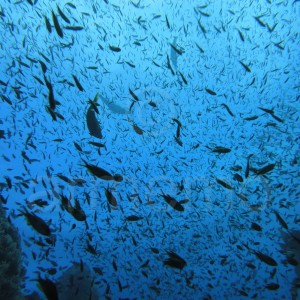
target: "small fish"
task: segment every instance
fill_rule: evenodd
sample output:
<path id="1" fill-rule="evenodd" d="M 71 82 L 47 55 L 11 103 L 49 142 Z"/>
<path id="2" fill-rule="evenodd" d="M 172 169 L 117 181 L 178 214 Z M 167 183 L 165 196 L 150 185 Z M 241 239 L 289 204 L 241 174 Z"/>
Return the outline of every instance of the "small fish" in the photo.
<path id="1" fill-rule="evenodd" d="M 245 41 L 243 33 L 238 29 L 238 31 L 240 38 L 243 42 Z"/>
<path id="2" fill-rule="evenodd" d="M 63 32 L 60 26 L 56 16 L 53 11 L 52 9 L 52 17 L 55 29 L 58 35 L 62 38 L 63 38 Z"/>
<path id="3" fill-rule="evenodd" d="M 170 25 L 167 15 L 165 17 L 167 26 L 169 30 L 171 28 Z"/>
<path id="4" fill-rule="evenodd" d="M 244 120 L 249 121 L 255 120 L 259 117 L 257 116 L 254 116 L 250 117 L 244 118 Z"/>
<path id="5" fill-rule="evenodd" d="M 270 164 L 266 166 L 260 169 L 259 168 L 256 172 L 256 175 L 263 175 L 273 170 L 276 164 Z"/>
<path id="6" fill-rule="evenodd" d="M 106 148 L 106 145 L 102 143 L 94 142 L 91 141 L 87 143 L 96 147 L 102 148 Z"/>
<path id="7" fill-rule="evenodd" d="M 248 178 L 249 174 L 250 166 L 250 159 L 253 155 L 254 154 L 250 154 L 247 159 L 247 163 L 245 173 L 245 178 Z"/>
<path id="8" fill-rule="evenodd" d="M 271 257 L 259 251 L 255 251 L 255 249 L 253 252 L 257 257 L 258 258 L 263 262 L 271 266 L 276 266 L 278 265 L 276 261 Z"/>
<path id="9" fill-rule="evenodd" d="M 80 31 L 84 29 L 84 27 L 82 26 L 65 26 L 64 28 L 68 30 L 76 31 Z"/>
<path id="10" fill-rule="evenodd" d="M 75 147 L 78 151 L 82 152 L 83 150 L 79 144 L 75 142 L 73 142 Z"/>
<path id="11" fill-rule="evenodd" d="M 169 267 L 180 269 L 180 270 L 184 268 L 187 264 L 185 260 L 177 254 L 172 251 L 167 251 L 167 253 L 169 257 L 168 259 L 164 260 L 164 265 L 171 266 Z"/>
<path id="12" fill-rule="evenodd" d="M 70 21 L 67 17 L 62 11 L 57 4 L 57 9 L 59 14 L 66 23 L 70 23 Z"/>
<path id="13" fill-rule="evenodd" d="M 266 25 L 261 21 L 259 16 L 254 16 L 255 19 L 261 27 L 266 27 Z"/>
<path id="14" fill-rule="evenodd" d="M 251 72 L 251 70 L 244 62 L 240 61 L 239 60 L 240 63 L 244 68 L 247 72 Z"/>
<path id="15" fill-rule="evenodd" d="M 212 152 L 217 153 L 221 153 L 223 154 L 231 152 L 231 149 L 225 147 L 219 146 L 218 146 L 213 149 L 211 149 Z"/>
<path id="16" fill-rule="evenodd" d="M 276 283 L 270 283 L 266 285 L 265 288 L 269 290 L 278 290 L 280 287 L 280 285 Z"/>
<path id="17" fill-rule="evenodd" d="M 150 250 L 155 254 L 159 254 L 159 249 L 154 247 L 151 247 Z"/>
<path id="18" fill-rule="evenodd" d="M 205 89 L 208 94 L 215 96 L 216 94 L 217 96 L 216 92 L 213 91 L 213 90 L 206 88 Z"/>
<path id="19" fill-rule="evenodd" d="M 130 222 L 133 221 L 138 221 L 143 219 L 143 217 L 141 217 L 134 215 L 129 216 L 125 217 L 125 220 Z"/>
<path id="20" fill-rule="evenodd" d="M 216 179 L 217 183 L 218 183 L 227 189 L 232 190 L 233 190 L 233 187 L 232 187 L 227 183 L 217 178 Z"/>
<path id="21" fill-rule="evenodd" d="M 177 48 L 172 44 L 170 42 L 170 45 L 175 52 L 180 55 L 183 55 L 181 54 L 185 53 L 185 51 Z"/>
<path id="22" fill-rule="evenodd" d="M 116 205 L 117 207 L 117 202 L 115 196 L 114 196 L 109 188 L 105 188 L 105 195 L 109 204 L 115 207 Z"/>
<path id="23" fill-rule="evenodd" d="M 72 75 L 72 76 L 74 80 L 76 85 L 80 91 L 84 91 L 84 89 L 80 83 L 78 79 L 75 75 Z"/>
<path id="24" fill-rule="evenodd" d="M 280 215 L 277 211 L 274 211 L 275 214 L 277 219 L 281 225 L 281 226 L 287 230 L 288 230 L 288 226 L 287 224 Z"/>
<path id="25" fill-rule="evenodd" d="M 233 179 L 239 182 L 243 182 L 243 180 L 242 176 L 236 173 L 235 173 L 233 178 L 235 178 Z"/>
<path id="26" fill-rule="evenodd" d="M 187 86 L 188 84 L 188 83 L 186 79 L 183 74 L 179 71 L 178 71 L 183 81 Z"/>
<path id="27" fill-rule="evenodd" d="M 247 202 L 248 200 L 246 196 L 245 195 L 236 193 L 237 196 L 242 200 Z"/>
<path id="28" fill-rule="evenodd" d="M 52 29 L 49 19 L 45 16 L 44 16 L 44 20 L 45 20 L 46 27 L 49 33 L 53 32 L 52 31 Z"/>
<path id="29" fill-rule="evenodd" d="M 234 117 L 234 115 L 227 105 L 224 103 L 220 104 L 223 106 L 224 106 L 229 114 Z"/>
<path id="30" fill-rule="evenodd" d="M 121 48 L 115 46 L 109 45 L 109 49 L 114 52 L 120 52 L 121 50 Z"/>
<path id="31" fill-rule="evenodd" d="M 139 99 L 133 91 L 129 88 L 130 95 L 132 96 L 135 101 L 139 101 Z"/>
<path id="32" fill-rule="evenodd" d="M 163 193 L 162 195 L 161 193 L 161 195 L 168 204 L 176 210 L 181 212 L 184 211 L 184 207 L 175 199 L 169 195 L 167 195 Z"/>
<path id="33" fill-rule="evenodd" d="M 143 130 L 135 124 L 134 123 L 133 128 L 134 130 L 137 134 L 142 135 L 143 135 Z"/>
<path id="34" fill-rule="evenodd" d="M 252 222 L 251 227 L 251 229 L 261 232 L 262 231 L 262 227 L 256 223 Z"/>
<path id="35" fill-rule="evenodd" d="M 33 213 L 28 212 L 26 208 L 24 207 L 23 206 L 23 211 L 20 210 L 21 214 L 25 216 L 28 223 L 30 225 L 39 233 L 46 236 L 50 236 L 51 235 L 51 231 L 49 227 L 46 222 L 35 214 Z"/>
<path id="36" fill-rule="evenodd" d="M 130 66 L 130 67 L 135 68 L 135 65 L 133 63 L 126 61 L 124 62 Z"/>

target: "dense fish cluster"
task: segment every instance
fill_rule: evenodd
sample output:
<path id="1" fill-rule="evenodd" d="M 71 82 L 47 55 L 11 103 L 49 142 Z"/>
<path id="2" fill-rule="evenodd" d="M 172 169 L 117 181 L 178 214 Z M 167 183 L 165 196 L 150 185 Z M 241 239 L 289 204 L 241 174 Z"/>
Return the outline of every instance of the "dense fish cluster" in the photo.
<path id="1" fill-rule="evenodd" d="M 86 299 L 295 299 L 300 285 L 299 217 L 300 175 L 299 81 L 300 67 L 300 2 L 296 0 L 234 1 L 133 1 L 93 0 L 87 1 L 5 0 L 0 3 L 1 62 L 0 85 L 1 111 L 0 129 L 1 201 L 9 219 L 18 229 L 22 239 L 23 261 L 26 271 L 22 294 L 38 293 L 41 299 L 69 299 L 61 294 L 68 292 L 73 299 L 84 293 Z M 72 281 L 62 282 L 63 274 L 71 269 L 77 271 Z M 284 237 L 294 244 L 293 248 L 283 247 Z M 84 291 L 79 282 L 88 281 Z"/>

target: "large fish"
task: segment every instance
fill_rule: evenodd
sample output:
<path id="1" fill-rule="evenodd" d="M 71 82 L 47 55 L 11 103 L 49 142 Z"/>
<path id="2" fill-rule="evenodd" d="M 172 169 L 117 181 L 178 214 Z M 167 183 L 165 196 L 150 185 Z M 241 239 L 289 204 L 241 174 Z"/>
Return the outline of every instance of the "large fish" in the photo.
<path id="1" fill-rule="evenodd" d="M 99 97 L 105 104 L 110 110 L 112 112 L 118 114 L 128 114 L 131 112 L 126 109 L 122 107 L 117 104 L 115 104 L 112 100 L 111 102 L 107 99 L 100 95 L 98 95 Z"/>
<path id="2" fill-rule="evenodd" d="M 103 137 L 102 134 L 102 132 L 98 121 L 96 117 L 95 110 L 94 111 L 92 104 L 88 109 L 86 117 L 87 119 L 87 124 L 89 131 L 89 132 L 91 135 L 100 139 Z"/>

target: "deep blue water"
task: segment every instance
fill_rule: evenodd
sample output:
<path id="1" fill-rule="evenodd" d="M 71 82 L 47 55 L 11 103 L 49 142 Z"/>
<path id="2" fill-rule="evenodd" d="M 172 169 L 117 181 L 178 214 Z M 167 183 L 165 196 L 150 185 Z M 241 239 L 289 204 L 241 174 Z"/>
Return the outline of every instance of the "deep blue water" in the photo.
<path id="1" fill-rule="evenodd" d="M 8 215 L 18 230 L 22 240 L 23 262 L 26 274 L 22 292 L 26 295 L 36 292 L 42 299 L 46 299 L 38 283 L 39 278 L 51 280 L 57 288 L 60 299 L 182 299 L 292 299 L 292 290 L 300 268 L 288 262 L 288 258 L 300 259 L 299 250 L 284 251 L 286 240 L 299 233 L 299 194 L 300 86 L 299 1 L 138 1 L 34 1 L 2 0 L 1 4 L 0 43 L 1 149 L 1 196 Z M 44 235 L 26 221 L 25 209 L 45 221 L 51 231 L 50 235 Z M 180 256 L 179 264 L 166 262 L 171 251 Z M 264 259 L 259 259 L 259 253 L 277 262 L 274 267 Z M 102 168 L 102 175 L 86 168 L 92 165 Z M 124 180 L 116 180 L 115 174 L 120 174 Z M 75 217 L 79 211 L 85 221 Z M 103 179 L 103 169 L 110 174 Z M 70 203 L 63 206 L 63 199 Z"/>

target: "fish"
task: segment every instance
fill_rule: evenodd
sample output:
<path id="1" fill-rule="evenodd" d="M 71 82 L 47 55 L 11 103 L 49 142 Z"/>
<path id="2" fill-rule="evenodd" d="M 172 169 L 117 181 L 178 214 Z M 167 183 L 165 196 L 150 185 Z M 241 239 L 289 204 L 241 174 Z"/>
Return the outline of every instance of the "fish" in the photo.
<path id="1" fill-rule="evenodd" d="M 86 219 L 86 215 L 79 203 L 78 199 L 75 199 L 75 206 L 73 207 L 71 203 L 69 198 L 68 198 L 62 194 L 60 196 L 62 207 L 64 209 L 69 213 L 78 221 L 85 221 Z"/>
<path id="2" fill-rule="evenodd" d="M 34 230 L 35 230 L 39 233 L 45 236 L 51 236 L 51 230 L 47 223 L 42 219 L 35 214 L 36 213 L 31 213 L 24 207 L 23 206 L 23 210 L 19 210 L 21 213 L 21 215 L 24 215 L 26 219 L 28 224 L 32 226 Z"/>
<path id="3" fill-rule="evenodd" d="M 78 151 L 82 152 L 83 150 L 79 144 L 75 142 L 73 142 L 73 143 L 75 147 Z"/>
<path id="4" fill-rule="evenodd" d="M 57 10 L 59 14 L 66 23 L 70 23 L 70 21 L 67 17 L 62 11 L 57 4 Z"/>
<path id="5" fill-rule="evenodd" d="M 244 120 L 249 121 L 255 120 L 259 117 L 257 116 L 252 116 L 250 117 L 244 118 Z"/>
<path id="6" fill-rule="evenodd" d="M 87 125 L 90 135 L 91 135 L 100 139 L 102 139 L 102 132 L 99 124 L 95 114 L 95 109 L 94 111 L 93 105 L 90 105 L 86 115 Z"/>
<path id="7" fill-rule="evenodd" d="M 287 230 L 289 229 L 287 224 L 283 219 L 278 212 L 274 210 L 274 212 L 276 216 L 277 219 L 283 228 Z"/>
<path id="8" fill-rule="evenodd" d="M 46 27 L 49 33 L 53 32 L 52 31 L 52 29 L 49 19 L 45 16 L 44 16 L 44 20 L 45 20 Z"/>
<path id="9" fill-rule="evenodd" d="M 126 64 L 133 68 L 135 68 L 135 65 L 133 63 L 126 61 L 125 62 Z"/>
<path id="10" fill-rule="evenodd" d="M 233 190 L 233 187 L 232 187 L 227 183 L 217 178 L 216 179 L 217 183 L 218 183 L 227 189 L 232 190 Z"/>
<path id="11" fill-rule="evenodd" d="M 121 175 L 117 174 L 113 175 L 108 172 L 105 170 L 97 166 L 92 164 L 88 164 L 85 160 L 83 160 L 85 168 L 86 167 L 90 173 L 99 178 L 103 180 L 114 180 L 118 182 L 120 182 L 124 179 L 123 178 Z"/>
<path id="12" fill-rule="evenodd" d="M 252 222 L 251 225 L 251 229 L 261 232 L 259 231 L 262 231 L 262 227 L 256 223 Z"/>
<path id="13" fill-rule="evenodd" d="M 12 101 L 7 97 L 5 95 L 1 95 L 1 98 L 10 105 L 12 105 Z"/>
<path id="14" fill-rule="evenodd" d="M 76 7 L 73 3 L 69 2 L 68 2 L 65 4 L 71 7 L 71 8 L 76 9 Z"/>
<path id="15" fill-rule="evenodd" d="M 246 201 L 247 203 L 248 200 L 246 196 L 242 194 L 236 193 L 236 196 L 242 200 L 242 201 Z"/>
<path id="16" fill-rule="evenodd" d="M 242 176 L 237 173 L 235 173 L 233 178 L 235 178 L 233 179 L 239 182 L 243 182 L 243 180 Z"/>
<path id="17" fill-rule="evenodd" d="M 263 175 L 273 170 L 274 169 L 276 164 L 270 164 L 260 169 L 256 170 L 256 175 Z"/>
<path id="18" fill-rule="evenodd" d="M 107 149 L 106 148 L 106 145 L 105 144 L 91 141 L 87 143 L 94 146 L 96 147 L 103 148 Z"/>
<path id="19" fill-rule="evenodd" d="M 121 48 L 115 46 L 109 45 L 109 49 L 114 52 L 120 52 L 121 50 Z"/>
<path id="20" fill-rule="evenodd" d="M 104 103 L 109 109 L 112 112 L 118 114 L 128 114 L 131 112 L 112 102 L 100 95 L 99 96 Z M 135 101 L 133 101 L 132 104 L 132 105 L 137 102 Z"/>
<path id="21" fill-rule="evenodd" d="M 142 135 L 143 135 L 143 130 L 135 124 L 134 123 L 133 128 L 134 130 L 137 134 Z"/>
<path id="22" fill-rule="evenodd" d="M 105 188 L 105 195 L 109 204 L 112 206 L 115 206 L 113 207 L 117 206 L 117 202 L 115 196 L 114 196 L 109 188 Z"/>
<path id="23" fill-rule="evenodd" d="M 80 31 L 84 29 L 84 27 L 82 26 L 65 26 L 64 29 L 69 30 L 76 31 Z"/>
<path id="24" fill-rule="evenodd" d="M 200 51 L 202 53 L 204 53 L 204 50 L 196 43 L 195 43 L 197 47 Z"/>
<path id="25" fill-rule="evenodd" d="M 245 41 L 243 33 L 238 29 L 237 29 L 241 40 L 244 42 Z"/>
<path id="26" fill-rule="evenodd" d="M 251 72 L 251 70 L 248 66 L 248 64 L 247 66 L 244 62 L 240 61 L 239 60 L 240 63 L 244 68 L 247 72 Z"/>
<path id="27" fill-rule="evenodd" d="M 248 178 L 249 174 L 250 166 L 250 159 L 253 155 L 254 154 L 250 154 L 247 158 L 247 163 L 245 173 L 245 178 Z"/>
<path id="28" fill-rule="evenodd" d="M 143 219 L 143 217 L 138 216 L 134 215 L 130 215 L 130 216 L 125 217 L 125 221 L 138 221 Z"/>
<path id="29" fill-rule="evenodd" d="M 180 55 L 183 55 L 181 54 L 185 53 L 185 51 L 180 49 L 176 48 L 176 46 L 171 43 L 170 44 L 170 45 L 175 52 Z"/>
<path id="30" fill-rule="evenodd" d="M 175 199 L 169 195 L 167 193 L 167 195 L 163 193 L 159 196 L 162 196 L 167 203 L 173 208 L 176 210 L 181 212 L 184 211 L 184 207 Z"/>
<path id="31" fill-rule="evenodd" d="M 38 280 L 37 280 L 39 284 L 39 287 L 42 291 L 48 300 L 58 300 L 58 291 L 55 283 L 49 279 L 43 279 L 39 276 Z"/>
<path id="32" fill-rule="evenodd" d="M 165 260 L 164 260 L 163 264 L 169 266 L 173 268 L 176 268 L 182 270 L 187 264 L 185 260 L 177 254 L 175 252 L 171 251 L 167 251 L 167 253 L 169 257 Z"/>
<path id="33" fill-rule="evenodd" d="M 171 71 L 172 75 L 175 75 L 175 73 L 171 65 L 169 56 L 167 54 L 167 68 Z"/>
<path id="34" fill-rule="evenodd" d="M 63 32 L 60 26 L 56 16 L 53 11 L 52 9 L 52 18 L 54 25 L 56 31 L 58 35 L 62 38 L 63 38 Z"/>
<path id="35" fill-rule="evenodd" d="M 261 27 L 266 27 L 266 25 L 260 20 L 260 16 L 254 16 L 255 19 Z"/>
<path id="36" fill-rule="evenodd" d="M 171 28 L 167 15 L 165 15 L 165 18 L 168 29 L 170 29 Z"/>
<path id="37" fill-rule="evenodd" d="M 217 146 L 213 149 L 211 149 L 212 152 L 217 153 L 221 153 L 223 154 L 231 152 L 231 149 L 229 148 L 224 147 L 220 146 Z"/>
<path id="38" fill-rule="evenodd" d="M 75 202 L 75 206 L 73 207 L 72 216 L 78 221 L 86 221 L 86 215 L 85 213 L 81 207 L 78 199 L 76 197 Z"/>
<path id="39" fill-rule="evenodd" d="M 217 96 L 216 92 L 213 91 L 213 90 L 206 88 L 205 89 L 208 94 L 215 96 L 216 94 Z"/>
<path id="40" fill-rule="evenodd" d="M 72 75 L 73 78 L 77 87 L 80 91 L 84 91 L 84 89 L 80 83 L 78 79 L 75 75 Z"/>
<path id="41" fill-rule="evenodd" d="M 178 71 L 181 77 L 183 82 L 187 85 L 188 85 L 188 83 L 186 79 L 183 74 L 179 71 Z"/>
<path id="42" fill-rule="evenodd" d="M 271 257 L 268 255 L 261 253 L 263 252 L 253 250 L 253 252 L 256 256 L 260 260 L 265 263 L 271 266 L 275 266 L 274 267 L 278 265 L 276 261 Z"/>
<path id="43" fill-rule="evenodd" d="M 178 145 L 182 147 L 183 145 L 183 143 L 181 139 L 176 136 L 174 136 L 175 140 L 176 141 Z"/>
<path id="44" fill-rule="evenodd" d="M 59 177 L 59 178 L 72 186 L 75 186 L 75 184 L 72 180 L 65 176 L 61 174 L 58 174 L 55 176 Z"/>
<path id="45" fill-rule="evenodd" d="M 234 115 L 227 105 L 224 103 L 220 104 L 223 106 L 224 106 L 229 114 L 234 117 Z"/>
<path id="46" fill-rule="evenodd" d="M 129 92 L 131 96 L 132 96 L 135 101 L 139 101 L 139 99 L 133 91 L 129 88 Z"/>
<path id="47" fill-rule="evenodd" d="M 269 114 L 274 114 L 274 113 L 273 109 L 269 109 L 261 107 L 258 107 L 259 109 L 264 111 L 265 112 Z"/>
<path id="48" fill-rule="evenodd" d="M 39 60 L 39 62 L 41 66 L 43 73 L 45 74 L 47 70 L 47 66 L 46 65 L 43 61 Z M 46 79 L 45 82 L 49 90 L 49 88 L 47 84 Z M 45 75 L 44 78 L 45 80 Z"/>
<path id="49" fill-rule="evenodd" d="M 93 255 L 97 256 L 98 254 L 96 248 L 91 244 L 87 241 L 87 246 L 86 250 Z"/>
<path id="50" fill-rule="evenodd" d="M 56 106 L 56 101 L 54 97 L 54 94 L 52 84 L 47 79 L 44 74 L 44 79 L 49 92 L 48 98 L 49 104 L 50 109 L 53 111 L 55 110 Z"/>

